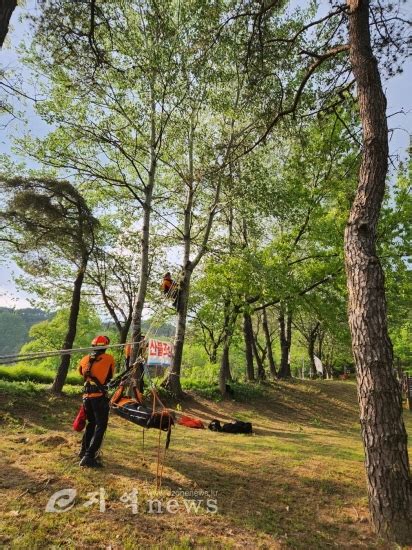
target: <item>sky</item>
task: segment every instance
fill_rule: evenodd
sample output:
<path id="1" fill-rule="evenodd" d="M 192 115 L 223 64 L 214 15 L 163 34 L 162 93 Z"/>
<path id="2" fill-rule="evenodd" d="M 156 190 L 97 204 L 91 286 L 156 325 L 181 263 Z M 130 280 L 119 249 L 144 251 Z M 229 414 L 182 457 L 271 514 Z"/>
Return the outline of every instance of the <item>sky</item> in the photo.
<path id="1" fill-rule="evenodd" d="M 384 82 L 384 88 L 388 102 L 387 110 L 390 133 L 390 151 L 396 165 L 396 159 L 405 158 L 412 130 L 412 63 L 410 59 L 405 61 L 402 74 Z M 3 48 L 0 52 L 0 68 L 14 70 L 26 80 L 29 75 L 19 62 L 18 47 L 22 40 L 29 40 L 30 35 L 28 23 L 19 21 L 22 14 L 35 16 L 39 11 L 39 0 L 26 0 L 25 6 L 16 8 L 11 21 L 10 30 Z M 0 153 L 10 154 L 15 162 L 20 160 L 12 150 L 12 135 L 22 135 L 27 132 L 37 136 L 41 136 L 47 133 L 47 126 L 36 114 L 29 102 L 25 107 L 24 118 L 26 122 L 19 120 L 12 121 L 4 128 L 0 126 Z M 30 306 L 30 296 L 17 287 L 14 281 L 15 277 L 22 273 L 14 263 L 10 261 L 6 262 L 0 255 L 0 306 L 18 308 Z M 302 5 L 304 0 L 293 0 L 292 5 Z"/>

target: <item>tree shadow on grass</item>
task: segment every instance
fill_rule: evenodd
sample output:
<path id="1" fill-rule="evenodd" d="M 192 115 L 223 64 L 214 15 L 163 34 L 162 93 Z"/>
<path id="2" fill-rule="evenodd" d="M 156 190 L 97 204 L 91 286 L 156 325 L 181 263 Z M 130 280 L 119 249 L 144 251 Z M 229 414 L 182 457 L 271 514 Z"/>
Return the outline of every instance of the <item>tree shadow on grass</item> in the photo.
<path id="1" fill-rule="evenodd" d="M 314 478 L 288 470 L 274 460 L 271 465 L 266 464 L 263 470 L 259 464 L 245 468 L 229 459 L 223 464 L 221 460 L 216 461 L 216 465 L 202 463 L 198 466 L 189 460 L 180 457 L 171 467 L 192 482 L 193 486 L 212 494 L 216 491 L 219 514 L 226 516 L 239 525 L 277 537 L 287 533 L 290 548 L 317 548 L 328 547 L 333 544 L 333 539 L 343 526 L 333 516 L 342 504 L 354 497 L 354 488 L 350 481 L 325 479 L 321 476 Z M 174 491 L 178 488 L 174 480 L 166 476 L 162 483 Z M 266 476 L 270 465 L 271 475 Z M 324 517 L 331 518 L 325 524 Z M 362 496 L 360 491 L 356 498 Z"/>
<path id="2" fill-rule="evenodd" d="M 30 475 L 22 469 L 14 465 L 9 464 L 5 464 L 0 466 L 0 488 L 2 491 L 18 489 L 22 491 L 26 491 L 25 490 L 35 486 L 39 481 L 35 476 Z"/>

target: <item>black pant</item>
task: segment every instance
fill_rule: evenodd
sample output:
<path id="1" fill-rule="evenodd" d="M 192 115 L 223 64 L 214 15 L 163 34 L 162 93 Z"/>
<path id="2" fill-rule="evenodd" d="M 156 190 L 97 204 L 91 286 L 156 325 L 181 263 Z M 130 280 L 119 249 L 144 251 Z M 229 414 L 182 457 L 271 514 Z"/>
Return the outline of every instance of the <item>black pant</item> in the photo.
<path id="1" fill-rule="evenodd" d="M 175 295 L 174 298 L 172 306 L 177 310 L 175 311 L 179 311 L 180 307 L 180 292 L 181 291 L 177 290 Z"/>
<path id="2" fill-rule="evenodd" d="M 142 394 L 143 394 L 144 390 L 144 365 L 142 364 L 140 364 L 137 369 L 138 387 L 139 392 Z"/>
<path id="3" fill-rule="evenodd" d="M 89 398 L 84 398 L 83 402 L 85 407 L 88 422 L 85 431 L 82 441 L 82 453 L 91 458 L 94 458 L 102 443 L 108 422 L 109 410 L 109 401 L 107 397 L 101 396 L 103 397 Z"/>

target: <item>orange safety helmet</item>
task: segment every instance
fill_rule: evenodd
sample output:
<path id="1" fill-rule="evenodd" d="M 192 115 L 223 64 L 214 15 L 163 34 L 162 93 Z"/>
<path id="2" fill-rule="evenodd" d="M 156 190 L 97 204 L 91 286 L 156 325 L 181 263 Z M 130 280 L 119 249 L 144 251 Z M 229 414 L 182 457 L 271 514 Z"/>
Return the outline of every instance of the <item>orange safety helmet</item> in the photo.
<path id="1" fill-rule="evenodd" d="M 91 343 L 92 346 L 106 346 L 110 344 L 110 340 L 107 336 L 101 335 L 99 335 L 94 338 Z"/>

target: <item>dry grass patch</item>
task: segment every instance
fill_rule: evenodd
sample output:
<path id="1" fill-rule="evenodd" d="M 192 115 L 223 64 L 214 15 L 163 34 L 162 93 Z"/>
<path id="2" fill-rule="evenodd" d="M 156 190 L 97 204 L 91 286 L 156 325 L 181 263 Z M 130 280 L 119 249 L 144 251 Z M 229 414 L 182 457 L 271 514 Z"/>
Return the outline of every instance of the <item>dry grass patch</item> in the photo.
<path id="1" fill-rule="evenodd" d="M 0 400 L 2 414 L 0 448 L 2 465 L 0 472 L 2 527 L 1 548 L 108 548 L 122 550 L 140 548 L 251 548 L 389 548 L 372 534 L 368 520 L 362 450 L 357 419 L 356 391 L 353 384 L 345 382 L 306 382 L 302 383 L 275 383 L 265 387 L 265 397 L 247 402 L 228 401 L 217 403 L 193 396 L 181 403 L 183 410 L 208 421 L 215 417 L 225 420 L 236 418 L 253 421 L 256 434 L 252 436 L 221 434 L 203 430 L 192 430 L 178 426 L 173 431 L 171 447 L 166 456 L 161 490 L 155 491 L 158 432 L 146 432 L 144 458 L 142 451 L 141 429 L 112 416 L 103 449 L 105 469 L 89 471 L 78 468 L 79 435 L 71 431 L 71 423 L 78 409 L 79 397 L 57 400 L 41 392 L 18 396 L 4 394 Z M 64 513 L 45 513 L 45 506 L 54 492 L 69 488 L 77 490 L 74 506 Z M 98 505 L 84 507 L 91 493 L 102 487 L 105 492 L 106 510 L 100 513 Z M 137 492 L 138 513 L 134 514 L 123 500 L 135 488 Z M 161 513 L 151 513 L 148 502 L 157 498 L 161 503 Z M 207 499 L 216 499 L 217 513 L 211 512 Z M 190 503 L 191 499 L 200 503 L 196 512 Z M 411 429 L 410 415 L 407 411 L 408 423 Z"/>

